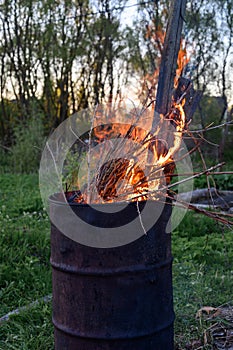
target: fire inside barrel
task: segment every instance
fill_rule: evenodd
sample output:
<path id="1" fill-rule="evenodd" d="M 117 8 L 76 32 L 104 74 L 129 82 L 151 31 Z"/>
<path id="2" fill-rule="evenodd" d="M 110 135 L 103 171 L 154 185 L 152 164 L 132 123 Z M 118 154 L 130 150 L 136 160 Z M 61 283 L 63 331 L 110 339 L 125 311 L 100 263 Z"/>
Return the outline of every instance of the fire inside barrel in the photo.
<path id="1" fill-rule="evenodd" d="M 171 239 L 170 230 L 171 204 L 166 194 L 175 168 L 174 158 L 181 146 L 183 134 L 189 122 L 195 95 L 189 80 L 181 78 L 171 82 L 164 76 L 167 85 L 175 84 L 175 89 L 171 101 L 167 98 L 169 110 L 163 113 L 153 111 L 147 119 L 149 107 L 139 112 L 135 109 L 129 115 L 128 121 L 119 122 L 117 116 L 119 112 L 110 110 L 103 114 L 101 108 L 97 108 L 94 114 L 91 129 L 77 144 L 86 160 L 86 167 L 81 164 L 79 178 L 76 171 L 72 174 L 71 190 L 66 193 L 68 201 L 63 201 L 56 195 L 50 198 L 50 210 L 54 217 L 62 216 L 64 206 L 70 206 L 73 212 L 93 227 L 95 238 L 104 231 L 119 226 L 129 218 L 140 217 L 141 209 L 148 204 L 150 208 L 145 217 L 145 222 L 159 212 L 158 218 L 146 232 L 141 222 L 140 230 L 143 234 L 129 244 L 120 244 L 109 249 L 83 245 L 65 236 L 55 225 L 51 225 L 51 263 L 53 270 L 53 321 L 55 328 L 55 350 L 170 350 L 174 349 L 173 338 L 173 326 L 174 318 L 173 305 Z M 117 212 L 119 201 L 129 204 L 124 210 Z M 175 17 L 179 23 L 181 10 L 174 5 Z M 83 227 L 73 226 L 74 236 Z M 137 125 L 141 117 L 143 125 Z M 107 208 L 110 214 L 102 213 Z M 124 234 L 130 234 L 128 227 Z M 107 123 L 103 120 L 108 114 Z M 155 103 L 159 107 L 159 98 Z M 172 34 L 170 30 L 167 41 Z M 77 191 L 71 191 L 75 186 Z M 171 90 L 167 89 L 168 96 Z"/>
<path id="2" fill-rule="evenodd" d="M 88 160 L 89 172 L 85 185 L 77 191 L 67 193 L 68 204 L 56 195 L 50 198 L 50 209 L 54 217 L 62 216 L 64 206 L 69 205 L 77 216 L 94 227 L 94 233 L 97 238 L 101 231 L 126 224 L 134 219 L 142 211 L 145 204 L 150 206 L 145 222 L 160 211 L 159 219 L 138 239 L 131 243 L 108 249 L 88 247 L 78 243 L 65 236 L 54 224 L 51 228 L 51 263 L 53 270 L 53 321 L 55 328 L 55 350 L 62 350 L 120 350 L 132 349 L 137 350 L 173 350 L 173 324 L 174 320 L 172 282 L 171 234 L 168 225 L 171 215 L 171 203 L 166 198 L 167 188 L 174 170 L 174 155 L 179 149 L 187 122 L 183 108 L 184 98 L 173 104 L 171 110 L 166 116 L 161 116 L 156 132 L 152 134 L 143 128 L 125 123 L 111 123 L 93 127 L 91 131 L 82 140 L 85 156 Z M 119 212 L 118 207 L 119 201 L 128 203 L 127 207 Z M 74 234 L 82 230 L 81 226 L 73 226 Z M 101 212 L 107 208 L 111 214 Z"/>
<path id="3" fill-rule="evenodd" d="M 111 111 L 109 118 L 111 122 L 99 125 L 93 127 L 90 134 L 84 135 L 82 142 L 85 146 L 82 152 L 86 155 L 87 163 L 82 188 L 75 177 L 71 187 L 81 191 L 82 197 L 76 197 L 74 202 L 97 203 L 120 201 L 139 201 L 149 199 L 157 200 L 159 196 L 158 192 L 164 191 L 170 182 L 174 169 L 174 156 L 179 150 L 182 140 L 182 136 L 187 124 L 183 106 L 186 99 L 183 99 L 178 102 L 174 102 L 170 112 L 165 116 L 160 115 L 160 121 L 155 132 L 151 133 L 148 129 L 137 125 L 141 121 L 146 114 L 143 112 L 134 118 L 135 123 L 130 124 L 114 122 L 115 114 Z M 147 110 L 147 123 L 151 126 L 153 114 L 152 108 L 149 114 Z"/>

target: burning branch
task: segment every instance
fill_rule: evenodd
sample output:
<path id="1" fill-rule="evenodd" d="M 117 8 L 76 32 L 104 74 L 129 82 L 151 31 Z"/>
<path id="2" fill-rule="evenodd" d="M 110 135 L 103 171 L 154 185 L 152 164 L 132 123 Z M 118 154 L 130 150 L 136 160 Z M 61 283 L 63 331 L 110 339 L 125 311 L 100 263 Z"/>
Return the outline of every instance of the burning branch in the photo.
<path id="1" fill-rule="evenodd" d="M 157 91 L 155 109 L 151 132 L 155 132 L 160 122 L 160 115 L 165 116 L 172 113 L 176 107 L 182 105 L 186 116 L 185 124 L 189 122 L 201 96 L 201 92 L 195 92 L 192 85 L 192 82 L 188 79 L 176 76 L 177 64 L 179 68 L 179 74 L 181 74 L 184 63 L 179 60 L 181 49 L 181 35 L 186 5 L 186 0 L 171 0 L 171 9 L 167 27 L 163 50 L 162 54 Z"/>
<path id="2" fill-rule="evenodd" d="M 162 56 L 162 61 L 161 61 L 159 77 L 156 99 L 155 118 L 152 126 L 152 130 L 156 129 L 157 121 L 156 113 L 164 115 L 168 113 L 170 109 L 172 96 L 172 92 L 174 88 L 174 81 L 176 70 L 177 65 L 178 53 L 180 48 L 181 36 L 184 15 L 186 4 L 186 0 L 172 0 L 170 5 L 171 9 L 167 27 Z"/>
<path id="3" fill-rule="evenodd" d="M 135 106 L 127 116 L 132 119 L 129 124 L 119 123 L 120 107 L 117 111 L 112 107 L 105 110 L 98 107 L 95 111 L 91 121 L 91 128 L 85 139 L 80 141 L 89 148 L 86 150 L 88 173 L 87 183 L 80 189 L 83 194 L 78 193 L 73 201 L 85 203 L 103 203 L 108 202 L 157 200 L 164 201 L 168 198 L 174 199 L 170 193 L 172 188 L 206 173 L 209 191 L 210 185 L 208 177 L 215 169 L 220 167 L 223 163 L 207 168 L 200 147 L 200 140 L 195 139 L 188 127 L 196 107 L 201 97 L 201 93 L 194 90 L 191 80 L 180 76 L 176 76 L 177 68 L 177 62 L 182 65 L 178 67 L 180 75 L 183 65 L 180 61 L 179 53 L 181 41 L 181 32 L 186 3 L 186 0 L 171 0 L 171 10 L 166 33 L 159 76 L 155 108 L 150 110 L 151 106 L 144 107 L 139 111 Z M 185 179 L 179 180 L 171 184 L 171 180 L 174 175 L 175 165 L 175 156 L 181 147 L 185 132 L 193 139 L 195 146 L 176 161 L 188 156 L 193 152 L 198 150 L 202 159 L 204 170 L 198 173 L 191 174 Z M 202 209 L 176 198 L 183 206 L 213 218 L 223 223 L 232 224 L 227 218 L 223 218 L 221 214 Z M 93 151 L 96 144 L 100 145 L 105 142 L 104 149 L 99 148 L 98 152 Z M 145 233 L 138 205 L 137 204 L 138 213 L 142 228 Z M 138 126 L 139 120 L 143 120 L 145 129 Z M 102 120 L 102 124 L 97 123 L 96 119 Z M 108 122 L 103 121 L 108 114 Z M 151 123 L 149 127 L 147 122 L 150 118 Z"/>

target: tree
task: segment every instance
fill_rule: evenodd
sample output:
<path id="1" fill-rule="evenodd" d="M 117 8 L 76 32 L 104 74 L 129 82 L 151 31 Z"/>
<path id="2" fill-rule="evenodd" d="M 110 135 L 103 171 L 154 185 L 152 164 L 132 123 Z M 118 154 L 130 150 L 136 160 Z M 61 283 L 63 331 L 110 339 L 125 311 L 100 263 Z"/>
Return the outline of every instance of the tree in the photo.
<path id="1" fill-rule="evenodd" d="M 0 47 L 1 81 L 1 101 L 4 117 L 0 119 L 0 126 L 3 134 L 6 129 L 5 120 L 9 119 L 6 113 L 5 103 L 7 95 L 7 86 L 11 91 L 11 95 L 17 102 L 19 119 L 24 120 L 30 117 L 37 110 L 39 115 L 42 110 L 44 117 L 44 123 L 47 130 L 54 128 L 71 114 L 79 110 L 104 101 L 111 101 L 117 92 L 121 78 L 119 72 L 122 68 L 117 63 L 125 47 L 119 16 L 125 1 L 119 0 L 113 4 L 110 0 L 101 0 L 91 3 L 87 0 L 61 0 L 57 1 L 47 0 L 40 1 L 36 0 L 12 1 L 8 0 L 1 4 L 0 33 L 2 39 Z"/>
<path id="2" fill-rule="evenodd" d="M 1 4 L 1 18 L 2 43 L 1 47 L 2 51 L 1 69 L 6 82 L 1 81 L 2 100 L 3 102 L 3 91 L 7 83 L 7 79 L 11 81 L 12 90 L 20 108 L 20 112 L 19 116 L 22 120 L 25 119 L 30 109 L 29 102 L 31 97 L 35 98 L 38 86 L 38 63 L 34 55 L 34 48 L 36 41 L 36 34 L 35 29 L 32 24 L 34 15 L 34 0 L 26 0 L 22 7 L 22 3 L 16 0 L 10 1 L 6 0 L 4 4 Z"/>
<path id="3" fill-rule="evenodd" d="M 232 53 L 233 23 L 233 1 L 229 0 L 225 1 L 215 0 L 210 3 L 205 0 L 200 1 L 194 1 L 189 3 L 189 9 L 187 17 L 187 23 L 186 28 L 190 42 L 195 43 L 192 61 L 193 78 L 198 88 L 203 90 L 203 92 L 209 95 L 220 95 L 222 103 L 222 111 L 219 118 L 216 113 L 212 115 L 212 121 L 219 123 L 228 122 L 232 119 L 231 106 L 232 87 L 230 69 L 230 57 Z M 224 150 L 229 129 L 229 125 L 225 125 L 222 130 L 222 136 L 219 142 L 218 155 L 219 161 L 223 161 Z M 200 105 L 199 110 L 203 128 L 207 123 L 207 119 L 204 112 L 205 108 Z"/>
<path id="4" fill-rule="evenodd" d="M 158 81 L 159 68 L 162 54 L 165 35 L 166 25 L 168 17 L 168 1 L 164 0 L 147 3 L 142 3 L 138 5 L 138 9 L 137 16 L 133 22 L 132 28 L 126 27 L 129 50 L 128 53 L 128 70 L 132 72 L 134 76 L 138 75 L 139 85 L 139 97 L 143 103 L 147 99 L 155 100 L 156 88 Z"/>

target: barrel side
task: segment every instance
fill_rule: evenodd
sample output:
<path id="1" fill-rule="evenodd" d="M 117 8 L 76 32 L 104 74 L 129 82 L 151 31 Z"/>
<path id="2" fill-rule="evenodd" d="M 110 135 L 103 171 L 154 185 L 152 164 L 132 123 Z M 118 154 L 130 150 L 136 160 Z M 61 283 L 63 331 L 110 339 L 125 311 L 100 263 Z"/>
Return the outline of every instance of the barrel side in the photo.
<path id="1" fill-rule="evenodd" d="M 170 206 L 166 205 L 160 218 L 147 234 L 143 236 L 136 241 L 125 246 L 105 249 L 86 247 L 64 236 L 55 226 L 51 224 L 51 262 L 53 273 L 53 321 L 55 328 L 55 350 L 70 349 L 89 350 L 108 349 L 173 350 L 173 324 L 174 320 L 172 282 L 171 235 L 165 232 L 170 212 Z"/>

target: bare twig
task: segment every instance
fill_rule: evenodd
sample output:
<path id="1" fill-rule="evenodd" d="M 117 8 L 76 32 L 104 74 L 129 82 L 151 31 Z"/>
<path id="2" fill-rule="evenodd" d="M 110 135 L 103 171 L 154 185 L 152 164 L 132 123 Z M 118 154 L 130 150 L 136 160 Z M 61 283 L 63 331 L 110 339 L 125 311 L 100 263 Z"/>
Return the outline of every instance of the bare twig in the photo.
<path id="1" fill-rule="evenodd" d="M 186 202 L 179 199 L 177 199 L 177 202 L 186 208 L 194 211 L 198 213 L 203 214 L 221 223 L 229 226 L 233 226 L 233 221 L 232 221 L 222 218 L 222 216 L 226 216 L 231 217 L 233 216 L 230 214 L 227 215 L 225 214 L 212 211 L 211 211 L 197 207 L 194 205 Z M 173 200 L 174 198 L 168 194 L 167 193 L 167 197 Z"/>
<path id="2" fill-rule="evenodd" d="M 12 152 L 12 151 L 9 147 L 3 146 L 5 145 L 0 144 L 0 147 L 8 151 Z"/>
<path id="3" fill-rule="evenodd" d="M 232 125 L 233 127 L 233 121 L 231 121 L 229 122 L 224 123 L 214 126 L 207 126 L 206 128 L 197 130 L 191 130 L 192 134 L 196 133 L 200 133 L 205 132 L 216 129 L 223 127 L 227 125 Z"/>
<path id="4" fill-rule="evenodd" d="M 140 222 L 142 228 L 145 235 L 147 235 L 147 233 L 142 221 L 141 214 L 139 207 L 139 203 L 137 200 L 136 204 L 138 215 Z"/>
<path id="5" fill-rule="evenodd" d="M 172 184 L 168 185 L 168 189 L 181 184 L 190 180 L 196 178 L 200 176 L 209 173 L 207 174 L 211 173 L 212 170 L 214 170 L 219 167 L 225 164 L 224 162 L 222 163 L 220 163 L 216 165 L 206 169 L 203 171 L 199 173 L 197 173 L 185 179 L 179 181 Z"/>
<path id="6" fill-rule="evenodd" d="M 88 168 L 87 191 L 87 203 L 90 204 L 91 200 L 90 184 L 91 182 L 91 171 L 90 167 L 91 155 L 91 149 L 92 135 L 94 123 L 95 118 L 97 109 L 99 107 L 96 107 L 94 111 L 93 116 L 91 122 L 91 126 L 89 132 L 88 144 L 87 161 Z"/>

